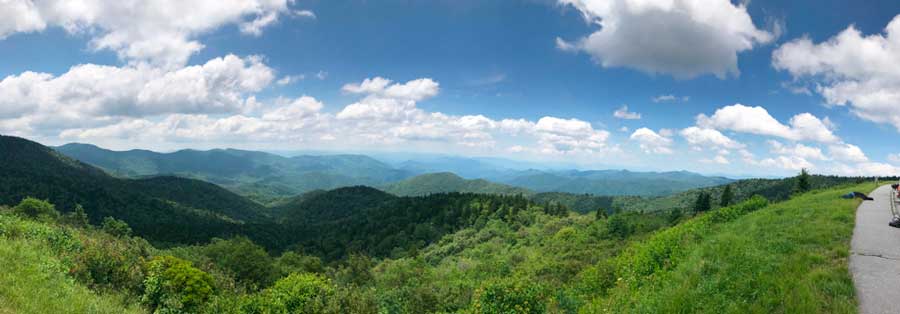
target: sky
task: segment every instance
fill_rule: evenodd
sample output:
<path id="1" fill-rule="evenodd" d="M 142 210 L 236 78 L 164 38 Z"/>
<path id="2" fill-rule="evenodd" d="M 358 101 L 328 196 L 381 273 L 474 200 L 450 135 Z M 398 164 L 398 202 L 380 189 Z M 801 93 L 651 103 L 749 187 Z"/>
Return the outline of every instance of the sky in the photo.
<path id="1" fill-rule="evenodd" d="M 599 0 L 202 0 L 196 1 L 0 0 L 0 134 L 20 136 L 50 145 L 79 142 L 120 150 L 138 148 L 162 151 L 227 147 L 276 151 L 407 152 L 496 157 L 520 160 L 564 162 L 587 169 L 684 170 L 713 174 L 775 176 L 796 174 L 802 167 L 821 174 L 856 175 L 899 175 L 900 163 L 900 1 L 859 1 Z"/>

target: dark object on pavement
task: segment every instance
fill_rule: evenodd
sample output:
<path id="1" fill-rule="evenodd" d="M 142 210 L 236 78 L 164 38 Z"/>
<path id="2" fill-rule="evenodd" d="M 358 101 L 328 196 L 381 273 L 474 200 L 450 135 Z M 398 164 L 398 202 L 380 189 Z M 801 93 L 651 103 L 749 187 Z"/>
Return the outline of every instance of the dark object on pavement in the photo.
<path id="1" fill-rule="evenodd" d="M 891 185 L 892 189 L 897 190 L 898 188 L 899 186 L 900 188 L 900 184 L 893 184 Z"/>
<path id="2" fill-rule="evenodd" d="M 855 197 L 861 198 L 861 199 L 870 201 L 875 200 L 863 193 L 854 191 L 854 192 L 849 193 L 842 196 L 842 198 L 848 199 L 857 198 Z"/>
<path id="3" fill-rule="evenodd" d="M 890 223 L 889 221 L 889 226 L 897 228 L 900 228 L 900 217 L 894 217 Z"/>

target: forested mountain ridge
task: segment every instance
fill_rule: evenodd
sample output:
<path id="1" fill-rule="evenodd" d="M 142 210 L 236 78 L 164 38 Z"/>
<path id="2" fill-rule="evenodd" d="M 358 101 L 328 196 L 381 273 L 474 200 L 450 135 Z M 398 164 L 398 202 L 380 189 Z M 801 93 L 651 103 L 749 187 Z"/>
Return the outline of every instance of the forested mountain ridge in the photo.
<path id="1" fill-rule="evenodd" d="M 61 212 L 71 212 L 77 204 L 82 205 L 93 223 L 98 223 L 105 217 L 112 217 L 126 221 L 134 229 L 135 233 L 155 241 L 186 243 L 205 241 L 216 236 L 226 236 L 233 233 L 238 226 L 247 221 L 268 221 L 263 208 L 213 184 L 195 180 L 179 178 L 123 179 L 111 177 L 101 170 L 63 155 L 40 144 L 16 137 L 0 136 L 0 184 L 0 205 L 14 205 L 28 196 L 51 200 Z"/>
<path id="2" fill-rule="evenodd" d="M 441 173 L 433 173 L 420 175 L 394 183 L 382 186 L 381 189 L 392 194 L 402 196 L 420 196 L 437 193 L 446 193 L 450 192 L 471 193 L 513 195 L 517 194 L 528 195 L 535 193 L 527 189 L 503 184 L 495 183 L 482 179 L 465 179 L 453 173 L 445 172 Z"/>
<path id="3" fill-rule="evenodd" d="M 360 185 L 380 187 L 398 195 L 421 195 L 446 192 L 466 192 L 506 194 L 552 192 L 601 195 L 661 196 L 696 188 L 730 183 L 734 180 L 720 177 L 710 177 L 685 171 L 663 172 L 636 172 L 624 170 L 545 170 L 521 168 L 522 164 L 508 169 L 503 163 L 516 163 L 512 161 L 498 161 L 482 158 L 444 157 L 425 157 L 421 160 L 388 163 L 363 155 L 306 155 L 287 157 L 263 152 L 232 149 L 196 150 L 183 150 L 171 153 L 159 153 L 145 150 L 113 151 L 86 144 L 67 144 L 55 148 L 66 155 L 103 169 L 116 176 L 131 177 L 166 174 L 195 178 L 214 183 L 263 204 L 279 204 L 285 198 L 316 190 L 327 190 L 342 187 Z"/>
<path id="4" fill-rule="evenodd" d="M 288 157 L 262 152 L 231 149 L 217 149 L 205 151 L 193 150 L 182 150 L 170 153 L 161 153 L 144 150 L 114 151 L 87 144 L 67 144 L 55 148 L 65 155 L 99 167 L 116 176 L 129 177 L 139 177 L 153 175 L 175 175 L 200 179 L 217 184 L 262 203 L 267 203 L 276 199 L 318 189 L 331 189 L 344 186 L 363 185 L 378 185 L 403 179 L 413 175 L 406 171 L 395 169 L 384 163 L 367 156 L 359 155 L 333 155 Z"/>
<path id="5" fill-rule="evenodd" d="M 636 172 L 625 170 L 600 170 L 580 171 L 576 170 L 560 171 L 550 171 L 530 170 L 511 173 L 505 176 L 493 179 L 498 182 L 521 187 L 540 192 L 564 192 L 576 194 L 653 196 L 666 195 L 691 189 L 719 185 L 733 182 L 734 180 L 722 177 L 710 177 L 686 171 L 660 172 Z"/>

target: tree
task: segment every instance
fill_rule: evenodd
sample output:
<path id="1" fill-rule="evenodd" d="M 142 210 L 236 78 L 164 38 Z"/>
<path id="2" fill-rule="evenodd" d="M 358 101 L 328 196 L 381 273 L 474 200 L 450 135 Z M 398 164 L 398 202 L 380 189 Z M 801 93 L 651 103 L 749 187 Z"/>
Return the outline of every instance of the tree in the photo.
<path id="1" fill-rule="evenodd" d="M 152 259 L 146 266 L 147 275 L 143 283 L 144 291 L 141 301 L 150 307 L 152 313 L 197 313 L 210 298 L 214 291 L 214 281 L 212 276 L 192 266 L 190 262 L 171 256 L 159 256 Z"/>
<path id="2" fill-rule="evenodd" d="M 114 236 L 119 237 L 129 237 L 133 231 L 128 224 L 124 221 L 116 219 L 112 217 L 105 217 L 102 223 L 101 228 L 103 231 Z"/>
<path id="3" fill-rule="evenodd" d="M 254 243 L 246 237 L 241 236 L 227 240 L 215 239 L 203 249 L 203 253 L 212 260 L 219 266 L 233 274 L 237 281 L 254 290 L 267 286 L 273 282 L 276 278 L 278 270 L 273 266 L 273 259 L 269 255 L 264 248 Z"/>
<path id="4" fill-rule="evenodd" d="M 667 219 L 669 223 L 669 224 L 674 225 L 681 219 L 682 215 L 682 210 L 678 208 L 677 208 L 670 210 L 667 215 Z"/>
<path id="5" fill-rule="evenodd" d="M 796 188 L 797 192 L 802 193 L 809 191 L 811 188 L 810 180 L 810 176 L 807 170 L 808 169 L 803 168 L 797 178 L 797 184 Z"/>
<path id="6" fill-rule="evenodd" d="M 46 221 L 51 221 L 56 220 L 59 216 L 59 212 L 56 210 L 54 205 L 45 200 L 41 200 L 31 197 L 27 197 L 13 208 L 13 212 L 21 216 Z"/>
<path id="7" fill-rule="evenodd" d="M 606 210 L 602 208 L 598 208 L 595 213 L 595 220 L 599 220 L 607 218 L 607 214 Z"/>
<path id="8" fill-rule="evenodd" d="M 68 214 L 66 217 L 67 222 L 72 225 L 78 227 L 85 227 L 90 224 L 88 215 L 86 214 L 85 210 L 82 205 L 76 204 L 74 211 Z"/>
<path id="9" fill-rule="evenodd" d="M 488 283 L 483 285 L 474 291 L 471 313 L 482 314 L 517 313 L 529 314 L 534 313 L 546 313 L 546 302 L 543 290 L 538 284 L 524 282 L 516 280 L 507 280 L 505 281 Z"/>
<path id="10" fill-rule="evenodd" d="M 700 213 L 708 211 L 711 209 L 711 198 L 709 194 L 705 192 L 701 192 L 698 197 L 695 203 L 694 210 L 696 213 Z"/>
<path id="11" fill-rule="evenodd" d="M 335 287 L 329 279 L 321 275 L 311 274 L 299 274 L 295 273 L 279 280 L 271 287 L 258 294 L 242 307 L 242 312 L 249 313 L 306 313 L 315 314 L 332 312 L 328 308 L 335 293 Z"/>
<path id="12" fill-rule="evenodd" d="M 722 193 L 720 200 L 720 206 L 725 207 L 729 206 L 732 204 L 734 196 L 733 193 L 731 185 L 726 185 Z"/>
<path id="13" fill-rule="evenodd" d="M 629 236 L 634 230 L 634 226 L 630 223 L 626 217 L 626 214 L 613 214 L 607 221 L 607 230 L 609 235 L 617 237 L 623 239 Z"/>

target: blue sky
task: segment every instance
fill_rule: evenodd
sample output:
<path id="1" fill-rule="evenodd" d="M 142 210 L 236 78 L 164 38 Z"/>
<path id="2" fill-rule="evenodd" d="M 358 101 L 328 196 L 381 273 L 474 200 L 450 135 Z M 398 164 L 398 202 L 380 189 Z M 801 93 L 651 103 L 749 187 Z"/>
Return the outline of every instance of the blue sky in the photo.
<path id="1" fill-rule="evenodd" d="M 690 170 L 704 173 L 786 175 L 805 167 L 819 173 L 897 175 L 900 168 L 900 147 L 894 143 L 900 129 L 900 110 L 891 110 L 900 99 L 900 40 L 900 3 L 893 1 L 752 1 L 702 0 L 362 1 L 157 1 L 130 6 L 112 1 L 90 0 L 65 2 L 14 0 L 0 6 L 0 33 L 0 133 L 23 136 L 49 144 L 88 142 L 115 149 L 145 148 L 157 150 L 223 147 L 275 150 L 376 151 L 424 152 L 570 162 L 586 168 L 627 168 L 645 170 Z M 891 36 L 890 25 L 896 25 L 896 36 Z"/>

